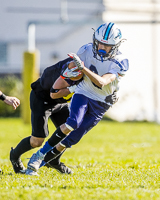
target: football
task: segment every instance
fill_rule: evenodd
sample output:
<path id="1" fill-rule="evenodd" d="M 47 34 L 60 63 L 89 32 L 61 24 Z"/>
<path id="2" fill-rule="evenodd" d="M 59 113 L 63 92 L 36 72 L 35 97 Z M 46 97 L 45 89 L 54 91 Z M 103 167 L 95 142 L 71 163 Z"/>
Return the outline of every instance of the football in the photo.
<path id="1" fill-rule="evenodd" d="M 71 78 L 70 77 L 71 80 L 76 81 L 80 80 L 83 76 L 83 72 L 81 70 L 80 73 L 77 77 Z M 68 65 L 68 68 L 71 69 L 74 67 L 76 67 L 75 63 L 73 62 L 75 61 L 71 61 Z M 74 71 L 79 71 L 79 69 L 77 69 Z"/>

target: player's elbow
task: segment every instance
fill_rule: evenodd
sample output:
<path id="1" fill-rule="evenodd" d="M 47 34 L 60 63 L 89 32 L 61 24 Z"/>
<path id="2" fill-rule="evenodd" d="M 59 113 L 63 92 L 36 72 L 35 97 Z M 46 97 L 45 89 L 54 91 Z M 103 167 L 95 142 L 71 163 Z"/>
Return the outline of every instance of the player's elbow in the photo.
<path id="1" fill-rule="evenodd" d="M 110 82 L 108 84 L 113 82 L 114 80 L 115 82 L 116 77 L 117 76 L 113 74 L 109 79 L 108 81 Z"/>
<path id="2" fill-rule="evenodd" d="M 116 76 L 114 74 L 112 75 L 107 79 L 104 80 L 103 85 L 104 86 L 109 84 L 113 82 L 116 78 Z"/>
<path id="3" fill-rule="evenodd" d="M 50 93 L 50 97 L 53 99 L 54 99 L 58 98 L 56 97 L 56 93 Z"/>
<path id="4" fill-rule="evenodd" d="M 97 86 L 101 88 L 108 84 L 108 81 L 106 79 L 102 78 L 101 79 L 98 83 Z"/>
<path id="5" fill-rule="evenodd" d="M 96 85 L 100 88 L 102 88 L 105 84 L 105 82 L 100 82 Z"/>

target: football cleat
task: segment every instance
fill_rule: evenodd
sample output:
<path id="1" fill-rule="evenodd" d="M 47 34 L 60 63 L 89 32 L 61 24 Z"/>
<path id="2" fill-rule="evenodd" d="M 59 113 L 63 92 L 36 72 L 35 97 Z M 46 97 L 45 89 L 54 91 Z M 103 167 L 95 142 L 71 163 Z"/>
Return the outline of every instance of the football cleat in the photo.
<path id="1" fill-rule="evenodd" d="M 14 151 L 13 153 L 14 150 L 12 146 L 10 153 L 10 160 L 12 164 L 13 168 L 15 172 L 15 173 L 19 173 L 24 174 L 26 169 L 25 168 L 20 158 L 18 158 L 18 159 L 14 157 Z"/>
<path id="2" fill-rule="evenodd" d="M 48 163 L 45 164 L 46 167 L 56 169 L 59 173 L 64 174 L 73 174 L 72 170 L 66 166 L 65 165 L 65 164 L 61 162 L 59 163 L 56 165 L 55 165 Z"/>
<path id="3" fill-rule="evenodd" d="M 39 151 L 36 152 L 38 153 L 33 154 L 28 163 L 27 168 L 32 170 L 36 172 L 37 172 L 40 167 L 41 164 L 44 158 L 44 154 L 43 154 Z"/>
<path id="4" fill-rule="evenodd" d="M 27 175 L 34 176 L 39 176 L 38 173 L 30 169 L 27 169 L 25 174 Z"/>

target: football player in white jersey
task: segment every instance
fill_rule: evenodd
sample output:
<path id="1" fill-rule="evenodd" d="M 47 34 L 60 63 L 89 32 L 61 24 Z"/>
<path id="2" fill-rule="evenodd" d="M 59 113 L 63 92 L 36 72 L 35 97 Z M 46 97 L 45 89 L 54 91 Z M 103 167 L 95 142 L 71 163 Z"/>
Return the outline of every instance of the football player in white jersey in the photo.
<path id="1" fill-rule="evenodd" d="M 102 118 L 105 113 L 113 103 L 113 98 L 114 94 L 119 88 L 118 84 L 120 80 L 125 74 L 128 69 L 129 65 L 128 60 L 118 49 L 121 44 L 124 40 L 120 30 L 116 24 L 109 22 L 110 23 L 105 23 L 98 27 L 98 29 L 94 32 L 93 37 L 93 43 L 87 44 L 81 47 L 77 53 L 77 55 L 73 53 L 68 54 L 74 61 L 79 70 L 83 72 L 84 76 L 82 81 L 78 85 L 72 98 L 70 109 L 70 116 L 67 118 L 66 123 L 62 124 L 53 134 L 41 149 L 34 154 L 33 154 L 28 163 L 28 173 L 30 176 L 29 169 L 37 173 L 39 167 L 43 165 L 43 159 L 47 152 L 51 150 L 53 160 L 53 155 L 57 156 L 67 148 L 77 143 L 82 137 L 85 134 L 97 124 Z M 54 96 L 52 93 L 52 99 Z"/>

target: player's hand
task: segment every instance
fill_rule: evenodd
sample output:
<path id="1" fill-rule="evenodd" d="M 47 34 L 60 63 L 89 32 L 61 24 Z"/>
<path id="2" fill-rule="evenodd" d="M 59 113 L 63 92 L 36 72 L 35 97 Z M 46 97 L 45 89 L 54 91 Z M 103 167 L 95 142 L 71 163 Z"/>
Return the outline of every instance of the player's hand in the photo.
<path id="1" fill-rule="evenodd" d="M 82 70 L 84 66 L 82 62 L 78 56 L 74 53 L 68 53 L 69 54 L 67 55 L 73 59 L 75 63 L 78 68 L 78 69 Z"/>
<path id="2" fill-rule="evenodd" d="M 73 78 L 78 76 L 82 73 L 80 71 L 76 71 L 74 70 L 78 69 L 77 65 L 76 67 L 74 67 L 70 69 L 68 69 L 68 67 L 63 71 L 61 72 L 61 76 L 65 77 L 66 78 Z"/>
<path id="3" fill-rule="evenodd" d="M 15 111 L 16 109 L 20 104 L 20 100 L 18 98 L 14 97 L 6 96 L 6 99 L 4 101 L 5 103 L 12 106 Z"/>
<path id="4" fill-rule="evenodd" d="M 114 105 L 118 100 L 120 98 L 117 96 L 117 92 L 114 92 L 112 96 L 112 99 Z"/>
<path id="5" fill-rule="evenodd" d="M 110 95 L 105 98 L 106 103 L 111 106 L 117 102 L 119 98 L 117 95 L 117 94 L 116 90 L 114 93 Z"/>

